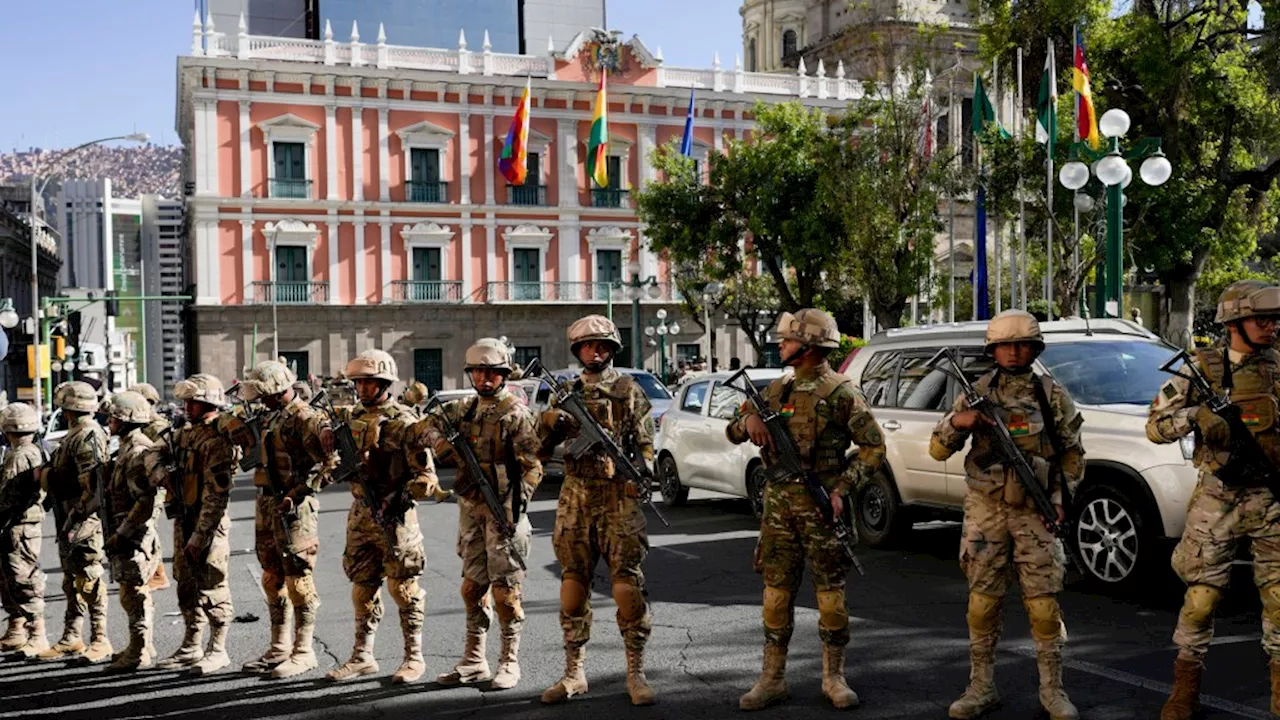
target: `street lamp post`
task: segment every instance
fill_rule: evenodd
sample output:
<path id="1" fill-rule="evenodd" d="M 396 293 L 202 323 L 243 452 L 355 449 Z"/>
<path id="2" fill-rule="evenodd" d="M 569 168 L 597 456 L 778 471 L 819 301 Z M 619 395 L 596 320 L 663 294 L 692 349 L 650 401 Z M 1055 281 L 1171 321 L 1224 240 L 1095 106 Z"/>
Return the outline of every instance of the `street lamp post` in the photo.
<path id="1" fill-rule="evenodd" d="M 1121 151 L 1120 141 L 1129 130 L 1130 118 L 1125 111 L 1115 108 L 1104 113 L 1099 122 L 1100 132 L 1109 139 L 1104 150 L 1094 150 L 1087 143 L 1077 142 L 1071 146 L 1072 160 L 1064 165 L 1059 174 L 1059 182 L 1069 190 L 1078 191 L 1090 181 L 1090 168 L 1081 158 L 1092 163 L 1092 172 L 1106 188 L 1106 250 L 1104 263 L 1098 267 L 1096 286 L 1094 314 L 1099 317 L 1123 317 L 1123 208 L 1125 201 L 1123 190 L 1132 181 L 1133 172 L 1127 161 L 1144 160 L 1138 172 L 1144 183 L 1153 186 L 1163 185 L 1172 175 L 1172 166 L 1162 152 L 1160 138 L 1143 138 L 1127 151 Z"/>
<path id="2" fill-rule="evenodd" d="M 715 367 L 714 356 L 714 329 L 711 323 L 710 307 L 719 297 L 724 288 L 722 284 L 712 281 L 704 287 L 702 295 L 707 346 L 706 360 L 708 371 L 714 371 Z"/>
<path id="3" fill-rule="evenodd" d="M 659 357 L 658 374 L 660 381 L 666 384 L 667 370 L 666 339 L 668 335 L 674 336 L 680 334 L 681 328 L 677 320 L 667 323 L 668 314 L 666 308 L 660 308 L 655 313 L 656 319 L 648 324 L 644 331 L 646 336 L 653 338 L 656 334 L 659 347 Z"/>
<path id="4" fill-rule="evenodd" d="M 612 321 L 612 294 L 615 289 L 625 288 L 625 296 L 632 301 L 632 327 L 631 334 L 632 366 L 638 369 L 642 368 L 642 349 L 639 336 L 641 324 L 640 301 L 645 295 L 655 300 L 661 297 L 661 292 L 656 275 L 641 279 L 641 265 L 634 260 L 628 263 L 626 270 L 629 278 L 626 282 L 618 281 L 610 288 L 608 307 L 609 317 Z"/>

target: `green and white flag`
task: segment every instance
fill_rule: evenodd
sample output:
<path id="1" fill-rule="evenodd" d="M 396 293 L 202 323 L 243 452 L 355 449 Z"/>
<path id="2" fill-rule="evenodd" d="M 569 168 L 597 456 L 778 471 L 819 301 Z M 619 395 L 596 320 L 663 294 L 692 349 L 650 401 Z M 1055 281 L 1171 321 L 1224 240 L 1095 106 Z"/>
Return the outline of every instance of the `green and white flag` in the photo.
<path id="1" fill-rule="evenodd" d="M 1036 137 L 1037 142 L 1046 145 L 1049 157 L 1053 156 L 1056 143 L 1057 129 L 1057 108 L 1056 65 L 1052 40 L 1048 40 L 1048 50 L 1037 101 L 1037 114 Z"/>

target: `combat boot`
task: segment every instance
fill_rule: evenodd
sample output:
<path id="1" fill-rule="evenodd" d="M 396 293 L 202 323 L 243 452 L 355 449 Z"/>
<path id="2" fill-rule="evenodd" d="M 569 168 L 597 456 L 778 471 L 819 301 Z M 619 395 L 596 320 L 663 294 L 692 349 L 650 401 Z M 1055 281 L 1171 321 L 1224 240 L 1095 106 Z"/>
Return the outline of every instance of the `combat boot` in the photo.
<path id="1" fill-rule="evenodd" d="M 489 679 L 491 672 L 485 655 L 486 637 L 486 632 L 469 630 L 466 635 L 464 652 L 462 657 L 452 670 L 437 677 L 437 683 L 446 686 L 452 686 L 482 682 Z"/>
<path id="2" fill-rule="evenodd" d="M 979 650 L 971 650 L 971 667 L 969 684 L 962 696 L 950 705 L 949 717 L 955 720 L 966 720 L 977 717 L 999 705 L 1000 699 L 994 681 L 994 652 Z"/>
<path id="3" fill-rule="evenodd" d="M 275 679 L 281 679 L 295 676 L 309 671 L 318 667 L 318 661 L 313 646 L 313 640 L 315 625 L 315 609 L 305 608 L 297 612 L 295 623 L 295 636 L 293 650 L 286 661 L 277 665 L 271 672 L 271 677 Z"/>
<path id="4" fill-rule="evenodd" d="M 656 696 L 654 691 L 647 681 L 643 668 L 643 648 L 626 648 L 627 674 L 627 688 L 632 704 L 638 706 L 653 705 L 656 701 Z"/>
<path id="5" fill-rule="evenodd" d="M 91 642 L 81 656 L 82 660 L 90 664 L 94 664 L 106 661 L 114 655 L 114 651 L 107 635 L 105 607 L 102 612 L 91 612 Z"/>
<path id="6" fill-rule="evenodd" d="M 86 647 L 82 639 L 81 631 L 83 619 L 78 618 L 72 622 L 67 624 L 59 641 L 49 648 L 36 654 L 35 659 L 42 661 L 50 661 L 63 660 L 80 656 L 85 651 Z"/>
<path id="7" fill-rule="evenodd" d="M 1200 712 L 1200 703 L 1199 699 L 1203 669 L 1203 665 L 1197 660 L 1185 659 L 1179 656 L 1175 659 L 1174 670 L 1174 683 L 1170 696 L 1161 710 L 1160 720 L 1190 720 Z M 1272 668 L 1272 707 L 1274 712 L 1275 705 L 1276 672 L 1274 662 Z"/>
<path id="8" fill-rule="evenodd" d="M 30 623 L 28 642 L 16 651 L 25 659 L 33 659 L 43 652 L 49 649 L 49 644 L 46 636 L 45 621 L 42 614 L 37 614 Z"/>
<path id="9" fill-rule="evenodd" d="M 1079 713 L 1068 697 L 1063 686 L 1062 673 L 1062 649 L 1056 642 L 1052 648 L 1040 648 L 1037 652 L 1037 662 L 1040 677 L 1039 696 L 1042 706 L 1053 720 L 1077 720 Z"/>
<path id="10" fill-rule="evenodd" d="M 555 704 L 563 702 L 573 696 L 588 693 L 588 685 L 584 670 L 585 654 L 585 644 L 581 645 L 566 645 L 565 653 L 566 657 L 564 676 L 554 684 L 543 692 L 540 700 L 545 704 Z"/>
<path id="11" fill-rule="evenodd" d="M 357 628 L 355 643 L 351 657 L 342 665 L 326 674 L 326 679 L 335 682 L 339 682 L 376 673 L 380 670 L 373 653 L 376 633 L 374 629 L 368 625 L 362 625 Z"/>
<path id="12" fill-rule="evenodd" d="M 859 702 L 858 696 L 848 685 L 844 675 L 845 653 L 844 646 L 824 644 L 823 657 L 823 671 L 822 692 L 824 696 L 830 700 L 835 708 L 844 709 L 857 706 Z"/>
<path id="13" fill-rule="evenodd" d="M 763 665 L 761 676 L 749 692 L 740 697 L 739 704 L 740 709 L 746 711 L 760 710 L 789 697 L 789 692 L 785 679 L 785 671 L 787 655 L 787 647 L 767 643 L 764 648 Z"/>
<path id="14" fill-rule="evenodd" d="M 203 658 L 203 631 L 204 623 L 203 614 L 198 612 L 184 612 L 185 627 L 183 640 L 179 648 L 174 654 L 158 663 L 157 668 L 164 670 L 172 670 L 190 667 Z"/>
<path id="15" fill-rule="evenodd" d="M 26 644 L 29 638 L 27 626 L 25 618 L 18 615 L 11 615 L 8 620 L 7 632 L 0 639 L 0 652 L 12 652 Z"/>
<path id="16" fill-rule="evenodd" d="M 404 638 L 404 659 L 402 663 L 392 676 L 392 684 L 404 684 L 417 681 L 425 671 L 425 661 L 422 653 L 421 632 L 412 632 L 406 631 Z"/>
<path id="17" fill-rule="evenodd" d="M 504 627 L 502 631 L 501 646 L 498 671 L 490 685 L 492 689 L 502 690 L 514 688 L 519 682 L 521 675 L 521 670 L 518 661 L 518 653 L 520 641 L 520 630 L 516 628 Z"/>
<path id="18" fill-rule="evenodd" d="M 290 658 L 291 641 L 289 636 L 290 628 L 290 622 L 297 622 L 293 617 L 292 605 L 280 598 L 275 606 L 268 604 L 271 625 L 270 634 L 270 644 L 268 650 L 261 656 L 244 664 L 242 668 L 242 672 L 259 673 L 271 671 Z"/>
<path id="19" fill-rule="evenodd" d="M 226 641 L 229 628 L 228 624 L 210 622 L 210 640 L 203 657 L 189 668 L 189 674 L 193 676 L 201 676 L 210 674 L 227 667 L 230 665 L 230 659 L 226 651 Z"/>

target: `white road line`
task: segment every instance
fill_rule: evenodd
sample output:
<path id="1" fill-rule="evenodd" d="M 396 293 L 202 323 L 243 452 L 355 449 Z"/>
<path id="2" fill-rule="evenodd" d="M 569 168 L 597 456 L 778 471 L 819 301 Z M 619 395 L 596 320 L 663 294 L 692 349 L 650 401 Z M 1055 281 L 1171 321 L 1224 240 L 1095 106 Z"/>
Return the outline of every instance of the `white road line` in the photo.
<path id="1" fill-rule="evenodd" d="M 270 603 L 268 600 L 261 582 L 261 574 L 255 570 L 253 566 L 249 563 L 245 563 L 246 570 L 254 581 L 254 585 L 259 591 L 266 605 L 270 608 Z"/>
<path id="2" fill-rule="evenodd" d="M 697 560 L 701 558 L 697 555 L 685 552 L 668 547 L 659 545 L 660 546 L 653 546 L 653 550 L 661 550 L 672 554 L 683 559 L 690 560 Z"/>

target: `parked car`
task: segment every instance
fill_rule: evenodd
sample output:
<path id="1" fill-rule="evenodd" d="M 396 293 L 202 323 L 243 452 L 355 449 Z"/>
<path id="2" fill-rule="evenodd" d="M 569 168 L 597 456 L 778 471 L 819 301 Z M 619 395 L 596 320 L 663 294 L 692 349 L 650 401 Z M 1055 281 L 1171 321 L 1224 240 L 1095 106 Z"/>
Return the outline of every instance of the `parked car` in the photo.
<path id="1" fill-rule="evenodd" d="M 1087 469 L 1068 512 L 1075 523 L 1075 541 L 1093 579 L 1109 584 L 1132 584 L 1168 562 L 1168 540 L 1181 536 L 1188 501 L 1198 478 L 1191 461 L 1193 440 L 1161 446 L 1148 441 L 1145 432 L 1147 408 L 1168 375 L 1158 370 L 1176 351 L 1142 327 L 1126 320 L 1069 320 L 1041 323 L 1047 347 L 1036 363 L 1036 371 L 1053 375 L 1071 394 L 1084 419 L 1082 435 Z M 942 347 L 957 347 L 963 372 L 973 380 L 993 367 L 984 350 L 985 321 L 892 330 L 875 336 L 849 366 L 847 374 L 859 384 L 886 436 L 887 458 L 879 472 L 860 490 L 854 508 L 860 536 L 872 546 L 889 545 L 910 529 L 916 518 L 961 512 L 966 486 L 962 452 L 941 463 L 927 453 L 932 429 L 955 399 L 956 382 L 925 363 Z"/>
<path id="2" fill-rule="evenodd" d="M 733 373 L 717 372 L 700 377 L 679 388 L 674 406 L 665 414 L 655 445 L 656 470 L 663 503 L 678 507 L 686 502 L 691 488 L 705 489 L 749 499 L 754 513 L 759 517 L 763 508 L 764 476 L 757 447 L 750 443 L 735 445 L 728 441 L 724 430 L 746 398 L 742 392 L 723 384 Z M 753 385 L 762 390 L 784 373 L 783 369 L 752 369 L 747 375 Z"/>

